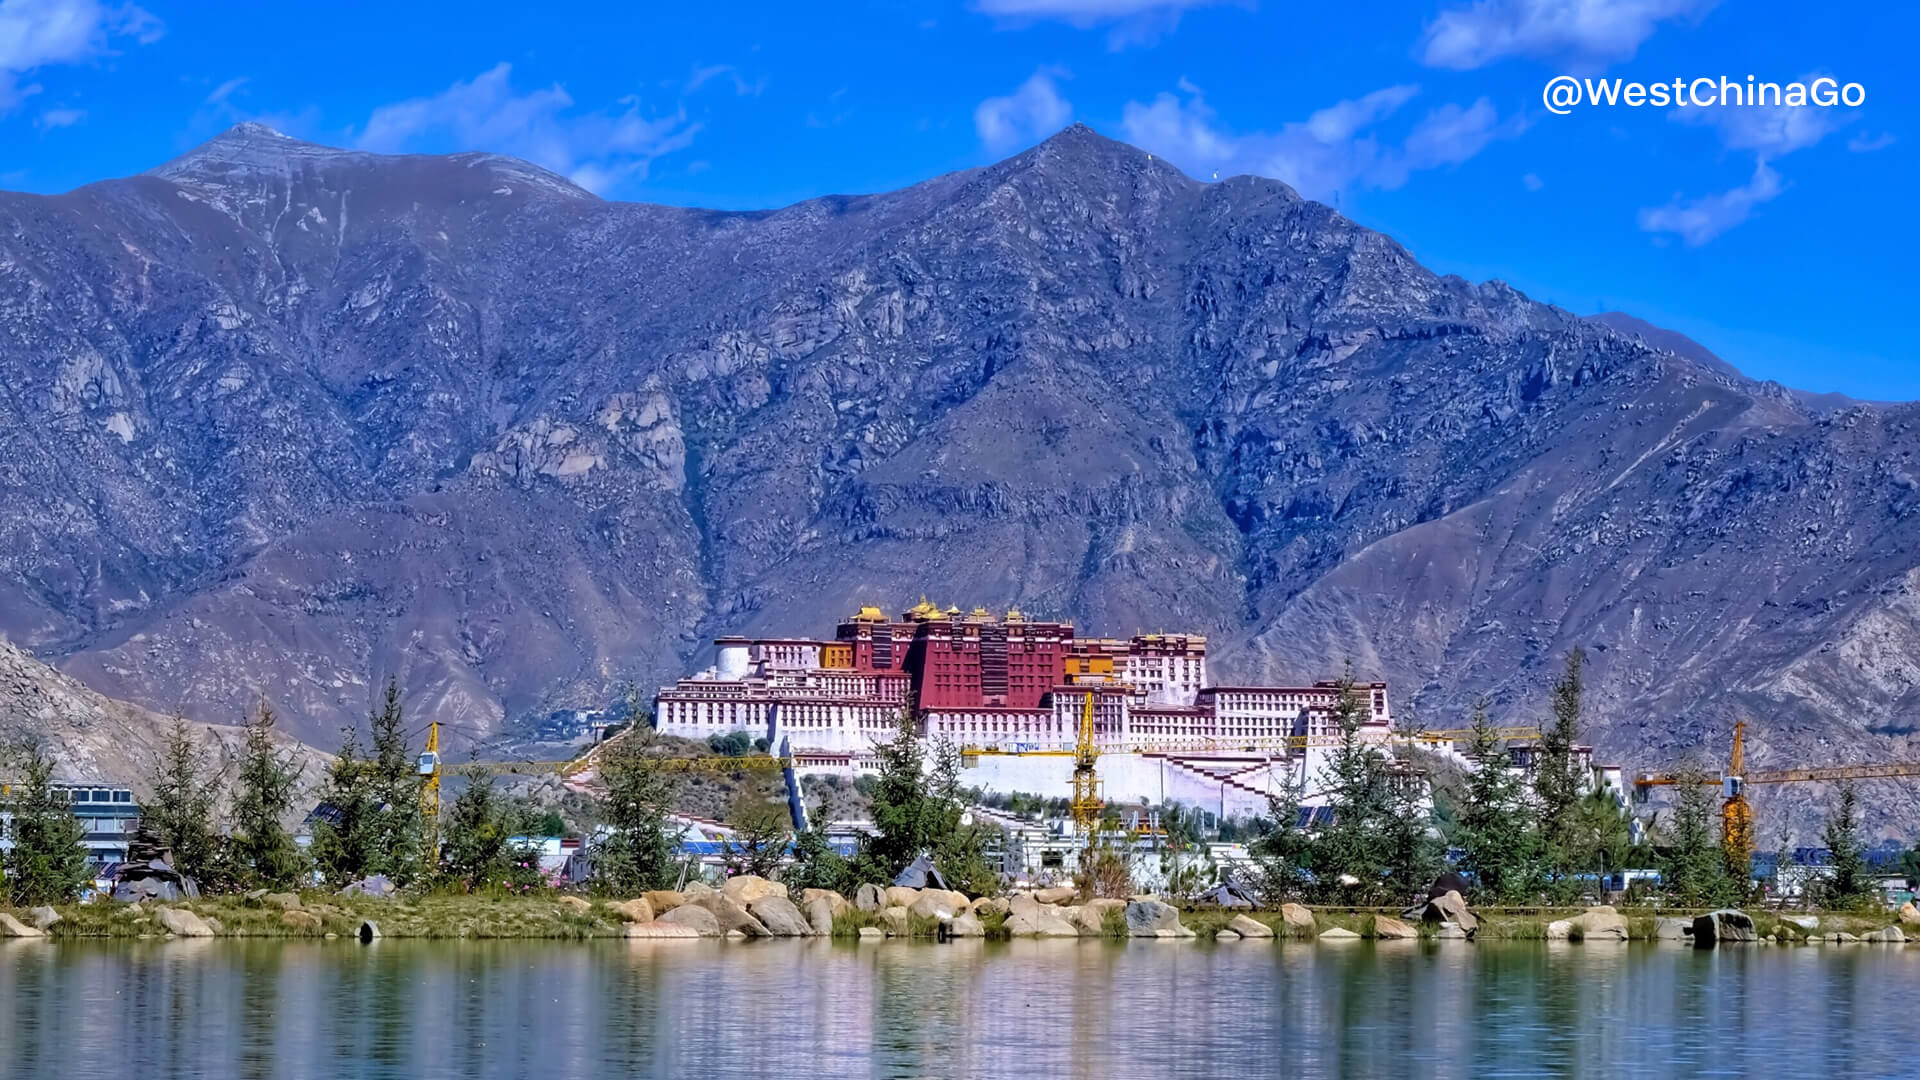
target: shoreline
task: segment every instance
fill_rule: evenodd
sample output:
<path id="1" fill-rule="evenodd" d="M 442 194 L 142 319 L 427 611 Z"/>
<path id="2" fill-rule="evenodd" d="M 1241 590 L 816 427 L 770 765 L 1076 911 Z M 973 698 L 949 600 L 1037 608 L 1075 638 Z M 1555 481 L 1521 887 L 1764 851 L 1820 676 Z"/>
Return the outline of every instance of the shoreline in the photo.
<path id="1" fill-rule="evenodd" d="M 171 940 L 175 939 L 360 940 L 367 925 L 375 938 L 432 941 L 576 941 L 651 937 L 621 911 L 622 902 L 573 896 L 525 897 L 429 896 L 377 899 L 314 892 L 258 898 L 222 897 L 158 904 L 66 904 L 51 909 L 59 917 L 37 933 L 36 909 L 0 908 L 29 934 L 13 934 L 0 925 L 0 940 Z M 1310 906 L 1311 928 L 1278 910 L 1230 911 L 1210 908 L 1180 910 L 1181 940 L 1224 943 L 1240 937 L 1229 924 L 1247 918 L 1273 932 L 1269 943 L 1313 944 L 1328 930 L 1346 930 L 1352 940 L 1440 940 L 1435 923 L 1398 924 L 1413 934 L 1396 933 L 1397 912 Z M 1761 943 L 1818 943 L 1834 934 L 1866 935 L 1899 924 L 1892 914 L 1874 915 L 1851 912 L 1774 913 L 1749 911 Z M 1550 941 L 1549 923 L 1579 917 L 1587 908 L 1480 912 L 1474 942 Z M 884 930 L 880 916 L 854 909 L 834 919 L 832 933 L 812 935 L 812 940 L 874 940 L 933 941 L 939 936 L 939 921 L 931 918 Z M 1704 911 L 1622 908 L 1628 942 L 1660 941 L 1657 919 L 1689 920 Z M 1124 925 L 1108 924 L 1051 940 L 1128 940 Z M 1012 940 L 1004 925 L 990 919 L 985 940 Z M 1818 927 L 1806 928 L 1786 920 L 1816 918 Z M 1267 935 L 1247 936 L 1255 944 Z M 1565 940 L 1581 945 L 1578 934 Z"/>

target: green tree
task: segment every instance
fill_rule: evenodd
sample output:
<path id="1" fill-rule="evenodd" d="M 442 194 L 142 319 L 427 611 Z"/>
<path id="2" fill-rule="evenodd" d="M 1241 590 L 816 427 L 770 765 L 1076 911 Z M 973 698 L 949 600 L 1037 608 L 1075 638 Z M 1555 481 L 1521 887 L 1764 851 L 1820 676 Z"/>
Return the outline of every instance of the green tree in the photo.
<path id="1" fill-rule="evenodd" d="M 1563 673 L 1553 684 L 1551 698 L 1553 718 L 1542 735 L 1540 760 L 1535 773 L 1534 786 L 1540 830 L 1549 874 L 1554 880 L 1563 876 L 1576 859 L 1572 841 L 1572 816 L 1575 805 L 1590 781 L 1575 750 L 1581 736 L 1584 651 L 1577 646 L 1567 652 Z"/>
<path id="2" fill-rule="evenodd" d="M 78 899 L 91 880 L 83 826 L 73 813 L 67 792 L 55 788 L 52 781 L 55 764 L 38 738 L 30 738 L 13 747 L 9 755 L 19 775 L 2 805 L 10 818 L 7 834 L 12 846 L 0 856 L 5 897 L 12 906 L 20 907 L 71 902 Z"/>
<path id="3" fill-rule="evenodd" d="M 602 753 L 599 769 L 607 790 L 599 803 L 599 815 L 609 832 L 594 845 L 591 856 L 596 876 L 608 890 L 627 895 L 673 887 L 678 876 L 677 835 L 668 818 L 678 786 L 655 753 L 658 736 L 651 727 L 638 727 Z"/>
<path id="4" fill-rule="evenodd" d="M 264 701 L 247 727 L 244 751 L 232 796 L 231 813 L 232 828 L 226 852 L 235 882 L 248 887 L 284 888 L 300 884 L 310 865 L 281 822 L 291 808 L 300 770 L 292 752 L 276 752 L 271 735 L 276 716 Z"/>
<path id="5" fill-rule="evenodd" d="M 1570 817 L 1571 850 L 1575 853 L 1574 870 L 1595 875 L 1602 883 L 1613 873 L 1626 868 L 1634 850 L 1632 817 L 1609 790 L 1597 785 L 1577 801 Z M 1728 876 L 1729 883 L 1739 880 Z"/>
<path id="6" fill-rule="evenodd" d="M 827 801 L 823 796 L 809 829 L 798 832 L 794 838 L 792 862 L 781 877 L 795 893 L 808 888 L 825 889 L 846 893 L 857 887 L 858 882 L 850 882 L 848 860 L 833 848 L 824 830 Z"/>
<path id="7" fill-rule="evenodd" d="M 1676 796 L 1664 837 L 1666 849 L 1663 871 L 1664 885 L 1677 902 L 1685 906 L 1710 906 L 1724 901 L 1730 891 L 1725 872 L 1725 865 L 1716 839 L 1714 793 L 1716 789 L 1699 770 L 1684 770 L 1676 775 Z"/>
<path id="8" fill-rule="evenodd" d="M 425 824 L 421 795 L 423 779 L 418 770 L 416 756 L 409 745 L 398 679 L 389 677 L 380 707 L 370 715 L 372 753 L 369 763 L 369 793 L 374 804 L 372 845 L 366 856 L 368 873 L 385 873 L 403 886 L 418 877 L 424 868 Z"/>
<path id="9" fill-rule="evenodd" d="M 1249 845 L 1249 853 L 1257 869 L 1256 888 L 1270 907 L 1302 896 L 1313 869 L 1311 837 L 1301 824 L 1300 785 L 1289 778 L 1278 790 L 1268 795 L 1268 816 L 1272 825 Z"/>
<path id="10" fill-rule="evenodd" d="M 321 802 L 329 809 L 324 819 L 316 821 L 312 830 L 311 856 L 324 881 L 337 888 L 377 872 L 378 817 L 379 807 L 372 792 L 371 765 L 361 754 L 358 734 L 351 726 L 343 729 L 342 748 L 328 769 L 327 782 L 321 793 Z"/>
<path id="11" fill-rule="evenodd" d="M 1866 846 L 1859 833 L 1860 822 L 1856 787 L 1851 780 L 1839 783 L 1836 804 L 1823 828 L 1822 840 L 1829 853 L 1829 864 L 1834 871 L 1825 884 L 1823 903 L 1832 908 L 1848 909 L 1866 906 L 1872 900 L 1873 888 L 1868 876 L 1865 859 Z"/>
<path id="12" fill-rule="evenodd" d="M 1460 866 L 1473 880 L 1484 901 L 1511 902 L 1532 892 L 1538 865 L 1538 840 L 1526 801 L 1523 779 L 1512 767 L 1510 754 L 1490 721 L 1484 698 L 1475 704 L 1472 720 L 1472 734 L 1465 753 L 1472 764 L 1461 800 L 1454 842 L 1463 850 Z"/>
<path id="13" fill-rule="evenodd" d="M 874 745 L 877 766 L 870 800 L 875 832 L 863 838 L 854 863 L 855 883 L 890 884 L 903 868 L 927 849 L 929 838 L 924 754 L 911 707 L 901 709 L 893 738 Z"/>
<path id="14" fill-rule="evenodd" d="M 734 827 L 735 837 L 725 846 L 729 875 L 749 874 L 767 878 L 774 877 L 785 857 L 789 836 L 789 815 L 785 804 L 744 790 L 735 797 L 729 810 L 728 823 Z"/>
<path id="15" fill-rule="evenodd" d="M 1361 728 L 1369 713 L 1365 702 L 1356 691 L 1350 674 L 1342 679 L 1340 694 L 1330 716 L 1340 732 L 1340 741 L 1332 750 L 1320 774 L 1319 785 L 1326 794 L 1329 819 L 1315 836 L 1313 859 L 1319 892 L 1357 902 L 1382 897 L 1391 854 L 1388 844 L 1393 799 L 1387 759 L 1378 746 L 1361 738 Z"/>
<path id="16" fill-rule="evenodd" d="M 171 863 L 179 873 L 203 881 L 213 869 L 220 843 L 214 820 L 221 777 L 213 773 L 208 758 L 182 714 L 173 716 L 163 744 L 160 760 L 148 778 L 149 796 L 141 803 L 141 824 L 155 842 L 170 853 Z"/>
<path id="17" fill-rule="evenodd" d="M 1388 796 L 1383 836 L 1388 880 L 1397 893 L 1396 900 L 1406 900 L 1423 891 L 1435 878 L 1444 864 L 1444 845 L 1434 828 L 1427 776 L 1409 766 L 1392 772 L 1387 776 Z"/>
<path id="18" fill-rule="evenodd" d="M 476 769 L 448 808 L 443 826 L 438 878 L 442 887 L 462 892 L 478 892 L 509 885 L 524 884 L 521 870 L 527 859 L 527 851 L 511 843 L 529 819 L 520 806 L 498 794 L 493 774 Z"/>
<path id="19" fill-rule="evenodd" d="M 1163 805 L 1158 812 L 1162 834 L 1157 844 L 1162 878 L 1167 895 L 1183 900 L 1189 899 L 1214 882 L 1218 872 L 1217 866 L 1209 856 L 1202 841 L 1200 813 L 1172 802 Z"/>
<path id="20" fill-rule="evenodd" d="M 985 856 L 986 839 L 995 828 L 973 821 L 967 810 L 970 799 L 960 780 L 962 765 L 959 749 L 952 741 L 941 737 L 932 743 L 932 768 L 926 782 L 926 796 L 923 808 L 925 837 L 936 868 L 949 888 L 975 895 L 986 895 L 998 891 L 998 873 Z"/>

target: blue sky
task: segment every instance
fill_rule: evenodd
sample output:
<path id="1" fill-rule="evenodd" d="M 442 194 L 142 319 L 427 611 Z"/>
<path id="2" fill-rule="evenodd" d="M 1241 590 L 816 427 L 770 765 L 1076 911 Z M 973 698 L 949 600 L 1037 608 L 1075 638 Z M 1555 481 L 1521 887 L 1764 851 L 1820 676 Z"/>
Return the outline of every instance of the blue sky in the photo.
<path id="1" fill-rule="evenodd" d="M 884 190 L 1002 158 L 1074 119 L 1166 157 L 1201 179 L 1250 172 L 1277 177 L 1402 241 L 1427 265 L 1478 280 L 1494 277 L 1583 314 L 1615 307 L 1692 335 L 1754 376 L 1869 398 L 1920 398 L 1920 370 L 1912 361 L 1917 115 L 1909 61 L 1920 7 L 1713 0 L 1437 0 L 1336 5 L 1247 0 L 964 0 L 951 3 L 517 4 L 275 4 L 0 0 L 0 187 L 49 193 L 150 167 L 241 120 L 258 119 L 304 139 L 390 151 L 492 150 L 527 157 L 612 197 L 731 208 L 774 207 L 816 195 Z M 1675 78 L 1858 83 L 1866 96 L 1858 107 L 1584 106 L 1559 116 L 1544 107 L 1542 86 L 1560 75 L 1671 84 Z"/>

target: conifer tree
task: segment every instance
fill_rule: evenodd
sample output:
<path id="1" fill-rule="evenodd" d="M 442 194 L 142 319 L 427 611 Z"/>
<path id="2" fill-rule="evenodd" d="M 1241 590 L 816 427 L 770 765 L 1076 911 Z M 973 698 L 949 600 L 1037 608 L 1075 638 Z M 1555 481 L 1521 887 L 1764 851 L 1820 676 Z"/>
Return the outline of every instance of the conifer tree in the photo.
<path id="1" fill-rule="evenodd" d="M 1864 855 L 1866 846 L 1859 833 L 1859 813 L 1856 787 L 1852 781 L 1842 781 L 1838 787 L 1836 804 L 1823 829 L 1822 840 L 1829 852 L 1829 864 L 1834 871 L 1826 883 L 1824 904 L 1843 909 L 1861 907 L 1870 901 L 1873 892 L 1868 880 Z"/>
<path id="2" fill-rule="evenodd" d="M 743 790 L 734 799 L 728 813 L 728 823 L 734 827 L 735 836 L 726 846 L 729 875 L 749 874 L 766 878 L 772 878 L 785 858 L 789 836 L 789 816 L 786 804 Z"/>
<path id="3" fill-rule="evenodd" d="M 1393 815 L 1387 758 L 1377 746 L 1361 738 L 1360 731 L 1367 716 L 1366 702 L 1356 691 L 1350 673 L 1341 680 L 1339 696 L 1331 716 L 1340 733 L 1340 743 L 1331 751 L 1318 782 L 1326 795 L 1330 820 L 1321 827 L 1314 840 L 1314 866 L 1320 890 L 1355 900 L 1379 897 L 1389 868 L 1388 827 Z"/>
<path id="4" fill-rule="evenodd" d="M 232 797 L 231 813 L 232 831 L 227 844 L 232 873 L 239 883 L 252 887 L 285 888 L 302 883 L 310 864 L 281 822 L 292 806 L 293 792 L 301 771 L 290 751 L 283 754 L 275 751 L 271 735 L 275 719 L 272 708 L 263 701 L 253 719 L 247 725 L 245 745 Z"/>
<path id="5" fill-rule="evenodd" d="M 375 873 L 379 809 L 372 792 L 371 763 L 361 755 L 358 734 L 351 726 L 343 729 L 342 747 L 329 769 L 321 800 L 329 810 L 326 816 L 314 824 L 311 854 L 319 873 L 328 884 L 337 888 Z"/>
<path id="6" fill-rule="evenodd" d="M 810 888 L 849 892 L 859 883 L 848 881 L 848 860 L 834 849 L 823 829 L 827 804 L 824 797 L 812 818 L 812 827 L 797 833 L 794 838 L 792 863 L 782 872 L 782 878 L 796 894 Z"/>
<path id="7" fill-rule="evenodd" d="M 1 878 L 8 904 L 19 907 L 75 902 L 92 879 L 82 824 L 73 814 L 67 793 L 53 786 L 55 764 L 38 738 L 23 741 L 2 757 L 11 759 L 18 777 L 3 805 L 11 819 L 6 833 L 12 847 L 0 855 Z"/>
<path id="8" fill-rule="evenodd" d="M 1520 899 L 1532 892 L 1538 863 L 1538 839 L 1531 822 L 1523 780 L 1512 767 L 1510 755 L 1490 721 L 1484 698 L 1476 703 L 1472 718 L 1472 734 L 1465 752 L 1472 764 L 1461 802 L 1456 842 L 1463 851 L 1460 867 L 1471 876 L 1483 900 L 1498 902 Z"/>
<path id="9" fill-rule="evenodd" d="M 1279 790 L 1268 794 L 1268 816 L 1272 826 L 1249 844 L 1249 852 L 1257 868 L 1256 888 L 1269 906 L 1298 899 L 1302 894 L 1313 871 L 1312 841 L 1301 822 L 1300 785 L 1290 778 L 1281 784 Z"/>
<path id="10" fill-rule="evenodd" d="M 1578 859 L 1574 849 L 1572 816 L 1576 803 L 1587 786 L 1588 779 L 1574 751 L 1581 735 L 1584 651 L 1577 646 L 1566 653 L 1564 672 L 1552 685 L 1552 721 L 1542 733 L 1541 757 L 1533 782 L 1545 857 L 1550 877 L 1557 882 Z"/>
<path id="11" fill-rule="evenodd" d="M 517 870 L 526 860 L 526 852 L 517 850 L 511 839 L 532 823 L 523 808 L 499 795 L 493 774 L 475 770 L 449 807 L 442 831 L 443 840 L 438 870 L 440 885 L 461 892 L 477 892 L 508 884 L 523 876 Z"/>
<path id="12" fill-rule="evenodd" d="M 855 863 L 856 883 L 890 884 L 902 869 L 926 849 L 928 839 L 924 755 L 911 707 L 903 707 L 898 717 L 894 737 L 873 747 L 877 766 L 870 800 L 875 833 L 863 838 Z"/>
<path id="13" fill-rule="evenodd" d="M 422 780 L 405 728 L 405 717 L 398 680 L 390 676 L 380 706 L 370 717 L 372 752 L 369 762 L 369 795 L 375 806 L 372 845 L 367 858 L 367 872 L 386 874 L 402 885 L 418 877 L 424 868 L 425 821 L 421 801 Z"/>
<path id="14" fill-rule="evenodd" d="M 591 856 L 596 876 L 608 890 L 628 895 L 673 887 L 678 876 L 677 841 L 669 816 L 678 785 L 654 753 L 657 735 L 651 727 L 639 726 L 602 754 L 599 769 L 607 790 L 599 805 L 599 813 L 609 833 L 594 846 Z"/>
<path id="15" fill-rule="evenodd" d="M 171 865 L 182 874 L 204 883 L 214 867 L 220 843 L 214 822 L 220 778 L 210 768 L 208 755 L 195 739 L 185 717 L 175 713 L 167 732 L 159 761 L 147 780 L 150 794 L 141 805 L 141 827 L 161 847 L 170 852 Z"/>
<path id="16" fill-rule="evenodd" d="M 1714 787 L 1703 773 L 1695 768 L 1676 773 L 1676 798 L 1663 839 L 1666 847 L 1663 875 L 1666 888 L 1679 903 L 1686 906 L 1706 906 L 1721 903 L 1729 892 L 1724 863 L 1715 834 Z"/>

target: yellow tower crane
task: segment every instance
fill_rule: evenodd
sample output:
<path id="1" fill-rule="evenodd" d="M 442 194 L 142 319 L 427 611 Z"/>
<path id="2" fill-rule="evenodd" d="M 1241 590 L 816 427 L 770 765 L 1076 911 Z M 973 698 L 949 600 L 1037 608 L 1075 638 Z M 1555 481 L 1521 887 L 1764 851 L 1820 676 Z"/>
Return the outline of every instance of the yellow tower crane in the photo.
<path id="1" fill-rule="evenodd" d="M 1074 752 L 1074 763 L 1070 809 L 1075 824 L 1091 841 L 1104 804 L 1099 791 L 1100 787 L 1096 764 L 1099 751 L 1094 735 L 1094 723 L 1096 690 L 1089 686 L 1080 720 Z"/>
<path id="2" fill-rule="evenodd" d="M 1749 866 L 1754 850 L 1754 813 L 1746 794 L 1748 785 L 1886 778 L 1920 777 L 1920 762 L 1896 762 L 1748 771 L 1744 761 L 1744 733 L 1746 719 L 1736 721 L 1727 770 L 1717 781 L 1722 788 L 1722 846 L 1729 864 L 1733 866 Z M 1643 774 L 1635 779 L 1635 787 L 1643 794 L 1647 788 L 1691 783 L 1710 784 L 1717 782 L 1711 778 L 1690 778 L 1674 774 Z"/>

